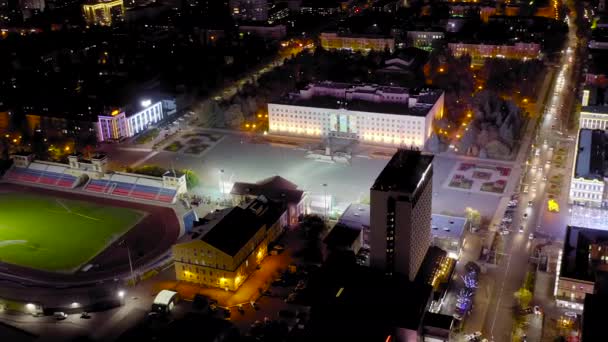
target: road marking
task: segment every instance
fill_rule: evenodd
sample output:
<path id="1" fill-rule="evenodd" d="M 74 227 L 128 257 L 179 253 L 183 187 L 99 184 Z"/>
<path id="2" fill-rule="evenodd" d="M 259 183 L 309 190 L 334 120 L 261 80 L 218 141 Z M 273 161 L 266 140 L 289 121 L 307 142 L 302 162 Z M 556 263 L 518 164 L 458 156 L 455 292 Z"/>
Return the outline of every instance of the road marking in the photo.
<path id="1" fill-rule="evenodd" d="M 493 330 L 496 322 L 498 309 L 499 309 L 502 296 L 504 289 L 504 284 L 509 271 L 510 266 L 510 262 L 512 254 L 513 253 L 509 253 L 509 258 L 508 258 L 506 271 L 502 282 L 500 292 L 497 303 L 493 321 L 491 327 L 490 334 L 493 338 Z"/>

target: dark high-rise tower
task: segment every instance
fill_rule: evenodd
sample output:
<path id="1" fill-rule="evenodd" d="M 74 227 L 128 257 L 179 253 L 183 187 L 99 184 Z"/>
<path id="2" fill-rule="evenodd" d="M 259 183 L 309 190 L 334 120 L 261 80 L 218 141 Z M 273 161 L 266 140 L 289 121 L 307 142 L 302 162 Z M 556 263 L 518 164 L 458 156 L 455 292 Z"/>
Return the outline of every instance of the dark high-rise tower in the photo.
<path id="1" fill-rule="evenodd" d="M 432 185 L 433 170 L 432 165 L 433 156 L 424 154 L 419 151 L 399 150 L 392 158 L 377 178 L 371 189 L 370 236 L 371 255 L 370 260 L 371 267 L 384 270 L 389 277 L 395 273 L 405 274 L 410 280 L 414 279 L 419 268 L 431 243 L 431 233 L 430 229 L 431 219 Z"/>

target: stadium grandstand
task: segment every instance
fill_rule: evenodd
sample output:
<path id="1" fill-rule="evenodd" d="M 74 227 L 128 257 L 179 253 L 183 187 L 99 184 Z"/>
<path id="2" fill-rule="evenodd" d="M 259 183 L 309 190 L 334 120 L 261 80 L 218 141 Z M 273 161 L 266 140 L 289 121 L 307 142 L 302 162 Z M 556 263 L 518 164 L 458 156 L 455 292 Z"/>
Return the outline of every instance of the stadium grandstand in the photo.
<path id="1" fill-rule="evenodd" d="M 80 184 L 83 180 L 83 175 L 75 176 L 71 174 L 69 168 L 61 164 L 42 162 L 32 162 L 26 167 L 22 167 L 16 166 L 10 169 L 5 176 L 6 179 L 13 181 L 38 184 L 55 187 L 66 188 L 74 188 Z"/>
<path id="2" fill-rule="evenodd" d="M 148 176 L 118 173 L 108 174 L 99 179 L 92 179 L 84 186 L 84 190 L 91 192 L 101 193 L 116 196 L 127 197 L 135 199 L 141 199 L 153 201 L 157 201 L 167 203 L 174 203 L 178 192 L 178 188 L 166 186 L 166 177 L 171 177 L 171 175 L 165 175 L 161 178 Z"/>
<path id="3" fill-rule="evenodd" d="M 82 189 L 88 192 L 131 199 L 137 201 L 144 200 L 169 204 L 175 203 L 178 195 L 187 191 L 185 174 L 173 171 L 168 171 L 161 177 L 156 177 L 136 174 L 116 172 L 108 172 L 106 168 L 108 158 L 104 155 L 96 155 L 88 160 L 83 159 L 78 155 L 68 156 L 69 164 L 56 163 L 34 160 L 32 154 L 17 154 L 12 156 L 15 165 L 4 175 L 4 180 L 16 183 L 24 183 L 49 187 L 76 189 L 83 184 Z"/>

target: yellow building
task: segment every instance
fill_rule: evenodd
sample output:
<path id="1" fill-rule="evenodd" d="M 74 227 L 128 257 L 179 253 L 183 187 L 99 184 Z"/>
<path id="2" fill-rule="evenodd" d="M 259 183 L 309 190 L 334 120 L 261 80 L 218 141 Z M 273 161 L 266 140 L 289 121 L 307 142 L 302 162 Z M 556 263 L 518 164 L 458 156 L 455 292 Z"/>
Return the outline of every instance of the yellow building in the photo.
<path id="1" fill-rule="evenodd" d="M 375 35 L 340 34 L 332 32 L 324 32 L 320 34 L 321 46 L 325 49 L 330 50 L 334 49 L 341 50 L 346 50 L 368 52 L 372 50 L 379 51 L 383 51 L 388 48 L 392 52 L 395 48 L 395 39 L 387 36 Z"/>
<path id="2" fill-rule="evenodd" d="M 270 201 L 261 195 L 244 207 L 235 207 L 207 215 L 201 222 L 205 223 L 195 227 L 179 242 L 172 249 L 176 275 L 177 280 L 195 283 L 206 286 L 223 288 L 234 291 L 243 283 L 262 261 L 268 253 L 267 245 L 278 237 L 287 223 L 287 214 L 283 204 Z"/>
<path id="3" fill-rule="evenodd" d="M 125 13 L 123 0 L 94 0 L 90 2 L 82 5 L 83 13 L 87 25 L 95 25 L 110 26 L 117 21 L 122 21 Z"/>

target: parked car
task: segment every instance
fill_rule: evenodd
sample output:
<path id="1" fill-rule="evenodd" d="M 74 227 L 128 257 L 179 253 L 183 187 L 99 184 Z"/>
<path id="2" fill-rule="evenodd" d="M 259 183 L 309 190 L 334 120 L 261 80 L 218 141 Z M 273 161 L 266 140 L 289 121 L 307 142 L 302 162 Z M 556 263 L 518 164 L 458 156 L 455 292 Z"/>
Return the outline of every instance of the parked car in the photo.
<path id="1" fill-rule="evenodd" d="M 69 316 L 64 312 L 55 312 L 54 311 L 53 316 L 56 320 L 64 320 Z"/>

